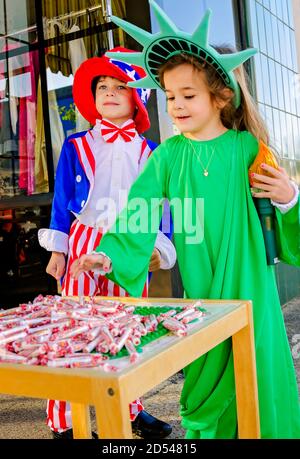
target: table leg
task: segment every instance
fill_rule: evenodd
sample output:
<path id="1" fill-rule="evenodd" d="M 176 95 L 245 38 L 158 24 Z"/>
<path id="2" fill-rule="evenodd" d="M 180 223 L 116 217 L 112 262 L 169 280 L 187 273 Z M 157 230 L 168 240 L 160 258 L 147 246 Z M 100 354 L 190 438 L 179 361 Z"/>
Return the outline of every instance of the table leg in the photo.
<path id="1" fill-rule="evenodd" d="M 88 439 L 92 438 L 91 435 L 91 426 L 90 419 L 89 406 L 82 404 L 78 403 L 74 403 L 70 402 L 71 407 L 72 419 L 73 429 L 73 433 L 74 439 Z"/>
<path id="2" fill-rule="evenodd" d="M 114 384 L 101 390 L 97 391 L 99 394 L 99 398 L 94 402 L 95 406 L 98 434 L 100 439 L 132 439 L 132 432 L 129 411 L 129 405 L 127 401 L 122 388 Z"/>
<path id="3" fill-rule="evenodd" d="M 247 305 L 248 325 L 232 336 L 234 367 L 237 405 L 238 423 L 238 430 L 239 438 L 243 439 L 247 438 L 251 439 L 260 438 L 260 429 L 259 410 L 257 384 L 255 351 L 253 322 L 252 315 L 252 305 L 249 301 Z"/>

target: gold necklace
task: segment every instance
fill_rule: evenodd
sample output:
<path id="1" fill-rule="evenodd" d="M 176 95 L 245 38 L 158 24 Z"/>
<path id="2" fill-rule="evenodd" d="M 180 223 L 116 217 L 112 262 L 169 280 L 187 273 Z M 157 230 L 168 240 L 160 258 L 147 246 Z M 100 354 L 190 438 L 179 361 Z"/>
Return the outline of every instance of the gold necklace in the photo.
<path id="1" fill-rule="evenodd" d="M 195 149 L 193 144 L 189 138 L 186 139 L 188 139 L 194 153 L 201 166 L 203 170 L 203 174 L 206 178 L 209 174 L 208 169 L 209 167 L 215 152 L 215 146 L 214 148 L 209 159 L 207 164 L 205 168 L 202 162 Z"/>

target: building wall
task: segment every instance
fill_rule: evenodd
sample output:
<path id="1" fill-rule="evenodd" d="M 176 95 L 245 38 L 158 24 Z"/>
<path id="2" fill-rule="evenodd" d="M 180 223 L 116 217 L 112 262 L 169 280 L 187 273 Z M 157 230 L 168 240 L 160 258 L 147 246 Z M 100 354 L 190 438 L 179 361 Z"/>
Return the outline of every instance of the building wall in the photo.
<path id="1" fill-rule="evenodd" d="M 292 0 L 292 11 L 294 24 L 296 41 L 296 50 L 298 62 L 298 67 L 300 70 L 300 4 L 299 0 Z"/>
<path id="2" fill-rule="evenodd" d="M 270 134 L 271 145 L 275 148 L 281 159 L 281 163 L 288 171 L 291 176 L 300 184 L 300 105 L 297 101 L 297 88 L 298 66 L 292 0 L 263 1 L 259 0 L 248 0 L 248 20 L 250 24 L 250 45 L 258 48 L 259 52 L 254 58 L 256 95 L 260 110 L 267 124 Z"/>

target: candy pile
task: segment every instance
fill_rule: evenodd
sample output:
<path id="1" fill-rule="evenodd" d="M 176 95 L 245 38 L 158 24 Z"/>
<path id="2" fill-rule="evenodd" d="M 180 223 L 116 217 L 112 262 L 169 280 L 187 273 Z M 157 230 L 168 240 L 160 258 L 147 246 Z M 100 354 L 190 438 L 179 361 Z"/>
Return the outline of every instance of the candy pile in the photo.
<path id="1" fill-rule="evenodd" d="M 198 309 L 201 303 L 190 304 L 185 306 L 178 312 L 178 308 L 169 310 L 158 315 L 140 315 L 135 313 L 135 306 L 127 305 L 117 301 L 106 300 L 94 302 L 93 298 L 87 299 L 82 298 L 78 301 L 58 296 L 45 296 L 39 295 L 32 303 L 22 304 L 19 307 L 7 310 L 0 310 L 0 362 L 73 368 L 82 367 L 97 367 L 107 371 L 117 371 L 116 367 L 109 360 L 109 356 L 114 356 L 125 348 L 129 355 L 129 359 L 132 364 L 137 360 L 139 355 L 136 347 L 140 345 L 142 337 L 155 331 L 160 323 L 166 329 L 179 336 L 186 336 L 189 324 L 202 316 L 203 312 Z"/>

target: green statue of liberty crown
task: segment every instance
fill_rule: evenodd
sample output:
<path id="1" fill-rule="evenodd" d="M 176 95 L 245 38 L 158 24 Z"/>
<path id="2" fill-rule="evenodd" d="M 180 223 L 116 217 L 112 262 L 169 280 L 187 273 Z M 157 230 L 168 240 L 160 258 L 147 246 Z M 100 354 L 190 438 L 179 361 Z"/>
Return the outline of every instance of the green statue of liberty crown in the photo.
<path id="1" fill-rule="evenodd" d="M 258 51 L 253 48 L 230 54 L 219 54 L 208 42 L 209 26 L 211 10 L 207 10 L 200 23 L 192 35 L 179 30 L 166 14 L 153 0 L 149 0 L 149 3 L 153 9 L 160 27 L 160 32 L 152 34 L 138 27 L 115 16 L 111 16 L 112 21 L 123 29 L 144 47 L 143 51 L 134 53 L 111 52 L 107 52 L 106 56 L 117 60 L 139 66 L 144 68 L 147 74 L 145 78 L 127 84 L 136 88 L 161 88 L 158 75 L 158 68 L 170 58 L 174 55 L 184 53 L 195 56 L 201 61 L 204 61 L 213 66 L 226 85 L 234 91 L 234 104 L 237 108 L 240 104 L 240 88 L 232 71 L 243 63 Z"/>

